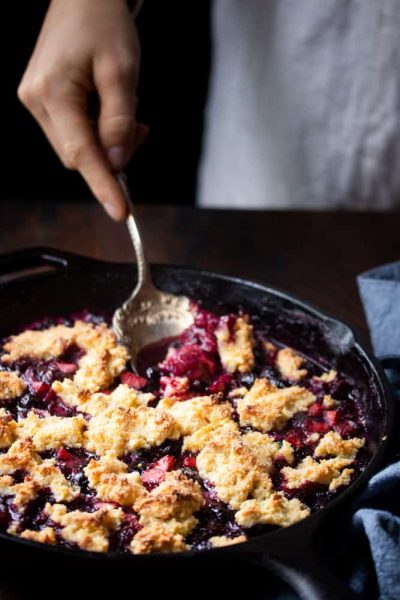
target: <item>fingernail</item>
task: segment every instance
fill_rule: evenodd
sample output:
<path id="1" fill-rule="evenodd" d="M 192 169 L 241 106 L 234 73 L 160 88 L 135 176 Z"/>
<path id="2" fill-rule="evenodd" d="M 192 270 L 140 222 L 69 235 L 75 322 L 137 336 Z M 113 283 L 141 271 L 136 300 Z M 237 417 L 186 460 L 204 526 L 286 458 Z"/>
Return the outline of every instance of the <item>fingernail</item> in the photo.
<path id="1" fill-rule="evenodd" d="M 118 221 L 122 219 L 123 217 L 122 213 L 120 209 L 120 208 L 113 204 L 109 203 L 104 203 L 103 206 L 106 211 L 111 218 Z"/>
<path id="2" fill-rule="evenodd" d="M 112 167 L 117 171 L 118 171 L 124 168 L 126 164 L 126 149 L 122 146 L 113 146 L 107 150 L 108 159 Z"/>

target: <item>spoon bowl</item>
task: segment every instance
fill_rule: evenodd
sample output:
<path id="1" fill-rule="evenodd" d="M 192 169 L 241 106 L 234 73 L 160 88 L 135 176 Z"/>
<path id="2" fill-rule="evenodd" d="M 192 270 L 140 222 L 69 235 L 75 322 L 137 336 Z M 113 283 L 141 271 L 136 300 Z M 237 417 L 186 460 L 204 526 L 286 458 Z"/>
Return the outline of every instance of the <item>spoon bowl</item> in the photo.
<path id="1" fill-rule="evenodd" d="M 190 301 L 187 297 L 171 294 L 157 289 L 153 283 L 149 266 L 146 257 L 138 225 L 134 217 L 133 206 L 128 187 L 125 173 L 118 173 L 116 177 L 120 185 L 127 203 L 128 209 L 127 225 L 132 241 L 137 260 L 138 278 L 137 284 L 131 295 L 120 308 L 115 311 L 113 318 L 113 328 L 118 338 L 126 347 L 130 354 L 130 363 L 133 371 L 138 374 L 137 361 L 140 350 L 146 346 L 166 338 L 174 337 L 180 334 L 193 323 L 193 316 L 190 307 Z"/>

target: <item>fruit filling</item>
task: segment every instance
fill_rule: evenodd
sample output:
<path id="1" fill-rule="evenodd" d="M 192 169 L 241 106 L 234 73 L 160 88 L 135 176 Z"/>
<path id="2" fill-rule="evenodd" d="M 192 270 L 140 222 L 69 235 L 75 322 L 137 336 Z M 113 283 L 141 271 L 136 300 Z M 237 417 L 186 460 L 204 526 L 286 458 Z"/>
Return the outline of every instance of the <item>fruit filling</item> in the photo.
<path id="1" fill-rule="evenodd" d="M 297 522 L 323 507 L 352 482 L 368 462 L 367 438 L 361 404 L 363 389 L 350 377 L 270 337 L 260 318 L 241 310 L 217 314 L 192 303 L 194 324 L 177 337 L 144 348 L 139 357 L 139 375 L 130 369 L 128 351 L 120 345 L 105 318 L 86 312 L 64 319 L 43 319 L 0 341 L 0 530 L 28 540 L 96 552 L 149 553 L 199 550 L 230 545 Z"/>

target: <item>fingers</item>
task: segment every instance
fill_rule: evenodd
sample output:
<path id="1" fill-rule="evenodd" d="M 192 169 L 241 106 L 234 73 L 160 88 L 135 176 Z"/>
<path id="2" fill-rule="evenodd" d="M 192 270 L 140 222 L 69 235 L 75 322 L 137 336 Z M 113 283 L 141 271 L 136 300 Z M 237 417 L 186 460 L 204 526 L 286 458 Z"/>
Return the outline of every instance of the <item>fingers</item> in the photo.
<path id="1" fill-rule="evenodd" d="M 137 101 L 136 94 L 136 66 L 133 60 L 129 57 L 123 61 L 115 62 L 109 61 L 95 66 L 94 73 L 94 83 L 100 98 L 100 112 L 98 124 L 98 132 L 99 140 L 108 158 L 111 167 L 115 170 L 120 170 L 124 168 L 133 154 L 135 147 L 135 137 L 136 127 L 135 114 Z"/>
<path id="2" fill-rule="evenodd" d="M 126 204 L 120 187 L 110 171 L 110 167 L 102 149 L 97 142 L 95 134 L 86 112 L 86 107 L 79 103 L 64 100 L 49 110 L 51 121 L 47 126 L 46 134 L 50 139 L 65 167 L 79 171 L 96 197 L 111 217 L 116 220 L 122 220 L 126 215 Z"/>

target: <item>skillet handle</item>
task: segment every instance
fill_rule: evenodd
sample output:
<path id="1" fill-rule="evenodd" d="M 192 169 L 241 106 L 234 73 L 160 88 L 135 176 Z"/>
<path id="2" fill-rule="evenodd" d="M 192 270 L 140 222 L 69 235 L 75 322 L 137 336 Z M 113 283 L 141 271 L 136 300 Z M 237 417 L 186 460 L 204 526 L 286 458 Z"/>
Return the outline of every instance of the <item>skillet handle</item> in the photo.
<path id="1" fill-rule="evenodd" d="M 17 251 L 0 255 L 0 283 L 11 280 L 22 279 L 38 272 L 79 269 L 87 266 L 94 267 L 104 265 L 103 261 L 92 258 L 86 257 L 60 250 L 43 247 L 37 247 Z"/>
<path id="2" fill-rule="evenodd" d="M 355 600 L 360 597 L 353 592 L 339 579 L 328 569 L 311 548 L 304 548 L 302 554 L 293 558 L 289 556 L 281 557 L 277 558 L 264 556 L 260 557 L 258 564 L 265 567 L 286 582 L 298 595 L 303 600 Z"/>

